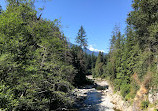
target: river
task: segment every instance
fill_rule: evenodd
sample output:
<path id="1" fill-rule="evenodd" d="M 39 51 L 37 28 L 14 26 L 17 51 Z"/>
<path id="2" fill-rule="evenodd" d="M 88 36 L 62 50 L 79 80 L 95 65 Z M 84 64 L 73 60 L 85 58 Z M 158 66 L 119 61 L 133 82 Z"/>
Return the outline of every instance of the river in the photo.
<path id="1" fill-rule="evenodd" d="M 83 98 L 85 99 L 81 99 L 80 103 L 78 105 L 78 110 L 81 111 L 120 111 L 118 110 L 114 109 L 114 105 L 111 101 L 111 96 L 110 98 L 109 93 L 112 93 L 112 90 L 107 81 L 99 80 L 95 80 L 91 77 L 93 76 L 88 76 L 89 79 L 93 79 L 96 85 L 95 84 L 95 88 L 93 85 L 88 85 L 83 88 L 79 89 L 77 89 L 78 96 Z"/>

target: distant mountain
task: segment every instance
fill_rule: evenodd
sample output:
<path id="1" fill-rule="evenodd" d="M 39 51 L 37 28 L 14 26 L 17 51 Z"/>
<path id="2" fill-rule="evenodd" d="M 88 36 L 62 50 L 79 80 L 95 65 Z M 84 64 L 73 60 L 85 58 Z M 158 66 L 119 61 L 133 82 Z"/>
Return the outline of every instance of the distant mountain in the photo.
<path id="1" fill-rule="evenodd" d="M 85 50 L 83 49 L 87 54 L 92 54 L 93 52 L 95 56 L 98 56 L 99 52 L 95 51 L 92 51 L 88 49 Z M 68 44 L 69 44 L 71 48 L 73 45 L 76 45 L 69 42 Z M 106 53 L 102 53 L 105 55 L 106 55 Z"/>
<path id="2" fill-rule="evenodd" d="M 88 50 L 90 49 L 87 49 L 83 51 L 87 52 L 86 53 L 91 55 L 93 52 L 95 56 L 98 56 L 99 52 Z"/>

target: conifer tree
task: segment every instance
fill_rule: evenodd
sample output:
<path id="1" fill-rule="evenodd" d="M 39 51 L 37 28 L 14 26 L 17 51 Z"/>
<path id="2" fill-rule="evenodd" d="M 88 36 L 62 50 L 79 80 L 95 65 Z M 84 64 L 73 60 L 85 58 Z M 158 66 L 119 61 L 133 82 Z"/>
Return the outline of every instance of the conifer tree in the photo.
<path id="1" fill-rule="evenodd" d="M 72 100 L 69 95 L 70 95 L 74 78 L 76 71 L 73 66 L 69 64 L 64 61 L 65 53 L 68 49 L 65 46 L 65 40 L 61 33 L 58 25 L 56 21 L 49 21 L 41 19 L 37 19 L 37 11 L 31 7 L 31 2 L 23 0 L 17 0 L 19 1 L 9 2 L 7 9 L 0 14 L 0 39 L 0 82 L 0 110 L 9 110 L 7 111 L 16 110 L 34 111 L 37 110 L 54 110 L 59 109 L 66 108 L 71 105 Z"/>
<path id="2" fill-rule="evenodd" d="M 2 11 L 2 6 L 0 4 L 0 15 Z"/>
<path id="3" fill-rule="evenodd" d="M 101 76 L 103 73 L 103 64 L 104 66 L 103 59 L 103 53 L 101 52 L 99 52 L 96 62 L 95 67 L 95 72 L 93 76 L 96 77 L 101 77 Z"/>
<path id="4" fill-rule="evenodd" d="M 138 72 L 138 76 L 142 78 L 149 70 L 149 73 L 152 69 L 153 64 L 154 66 L 154 61 L 153 61 L 157 54 L 157 44 L 158 38 L 157 40 L 157 35 L 156 33 L 158 32 L 157 27 L 158 21 L 158 17 L 156 16 L 158 12 L 157 11 L 158 9 L 157 4 L 158 6 L 158 1 L 156 0 L 149 1 L 147 0 L 134 0 L 132 6 L 134 10 L 130 12 L 127 20 L 128 24 L 133 26 L 134 29 L 136 33 L 136 39 L 138 43 L 140 50 L 141 48 L 141 53 L 139 57 L 139 62 L 137 62 L 137 68 L 134 69 Z M 154 67 L 156 67 L 155 65 Z"/>
<path id="5" fill-rule="evenodd" d="M 87 45 L 87 42 L 86 33 L 82 25 L 79 30 L 78 35 L 76 38 L 76 43 L 78 43 L 80 47 L 86 49 Z"/>

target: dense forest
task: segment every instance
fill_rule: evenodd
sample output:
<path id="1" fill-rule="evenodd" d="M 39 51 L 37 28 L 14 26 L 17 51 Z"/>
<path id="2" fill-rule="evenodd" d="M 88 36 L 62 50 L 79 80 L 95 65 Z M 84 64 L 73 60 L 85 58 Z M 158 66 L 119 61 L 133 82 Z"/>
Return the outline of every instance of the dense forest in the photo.
<path id="1" fill-rule="evenodd" d="M 88 58 L 91 59 L 91 56 L 85 54 L 81 48 L 83 45 L 86 49 L 87 43 L 85 38 L 85 32 L 82 26 L 77 35 L 76 40 L 79 46 L 75 45 L 70 48 L 67 39 L 64 35 L 60 30 L 60 25 L 58 20 L 56 19 L 53 21 L 42 19 L 41 16 L 37 16 L 37 12 L 34 7 L 34 2 L 29 0 L 7 0 L 8 5 L 5 11 L 1 9 L 0 20 L 0 59 L 0 109 L 3 110 L 29 111 L 52 110 L 61 110 L 61 108 L 66 108 L 70 107 L 73 103 L 73 99 L 71 97 L 71 91 L 74 87 L 78 87 L 84 84 L 88 84 L 85 76 L 90 69 L 90 64 Z M 85 63 L 86 59 L 88 62 Z M 85 70 L 88 68 L 89 70 Z"/>
<path id="2" fill-rule="evenodd" d="M 133 102 L 142 102 L 141 105 L 148 103 L 147 96 L 145 96 L 150 90 L 150 93 L 155 94 L 158 92 L 158 0 L 134 0 L 132 5 L 133 11 L 132 11 L 128 14 L 126 30 L 125 34 L 121 34 L 120 28 L 116 25 L 112 33 L 112 37 L 110 42 L 111 44 L 109 53 L 106 58 L 106 60 L 104 63 L 103 59 L 102 54 L 100 53 L 97 59 L 94 74 L 95 77 L 100 77 L 105 78 L 110 80 L 113 85 L 115 89 L 115 91 L 120 91 L 121 95 L 127 100 Z M 140 94 L 137 93 L 140 92 Z"/>
<path id="3" fill-rule="evenodd" d="M 115 25 L 110 42 L 111 45 L 109 53 L 105 55 L 103 52 L 99 52 L 98 58 L 93 54 L 90 55 L 86 53 L 87 45 L 88 45 L 85 30 L 82 25 L 77 33 L 76 31 L 76 42 L 78 45 L 71 46 L 61 30 L 60 26 L 60 22 L 56 19 L 52 21 L 42 18 L 38 13 L 34 5 L 35 0 L 6 0 L 8 4 L 5 11 L 2 6 L 0 9 L 0 110 L 11 111 L 11 110 L 18 111 L 41 111 L 60 110 L 63 108 L 72 108 L 74 101 L 72 94 L 73 89 L 92 83 L 85 77 L 92 74 L 96 78 L 98 77 L 110 80 L 111 83 L 114 87 L 115 91 L 119 91 L 123 98 L 124 97 L 126 101 L 131 101 L 132 104 L 137 104 L 140 100 L 142 105 L 148 103 L 147 96 L 150 90 L 152 94 L 157 93 L 158 89 L 158 15 L 158 0 L 134 0 L 132 5 L 133 9 L 129 14 L 126 22 L 127 22 L 126 30 L 124 34 L 122 34 L 119 27 Z M 142 95 L 137 94 L 140 89 Z"/>

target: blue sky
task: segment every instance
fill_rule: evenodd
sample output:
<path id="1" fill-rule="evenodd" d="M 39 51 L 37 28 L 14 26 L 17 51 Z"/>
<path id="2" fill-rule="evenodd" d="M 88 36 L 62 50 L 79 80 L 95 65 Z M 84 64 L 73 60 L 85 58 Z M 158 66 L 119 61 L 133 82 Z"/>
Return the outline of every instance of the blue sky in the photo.
<path id="1" fill-rule="evenodd" d="M 132 0 L 50 0 L 52 1 L 42 2 L 38 2 L 34 5 L 37 7 L 44 7 L 44 11 L 38 13 L 42 13 L 42 17 L 45 18 L 52 20 L 56 19 L 60 19 L 62 27 L 61 28 L 65 35 L 69 40 L 70 42 L 75 43 L 75 39 L 77 35 L 77 33 L 81 25 L 84 27 L 88 40 L 89 49 L 97 51 L 101 50 L 107 53 L 109 50 L 110 44 L 110 40 L 112 33 L 111 33 L 115 25 L 119 25 L 123 33 L 126 26 L 126 22 L 127 14 L 132 10 L 131 6 L 132 2 Z M 5 9 L 6 4 L 4 0 L 0 0 L 0 4 L 1 4 L 3 9 Z"/>

